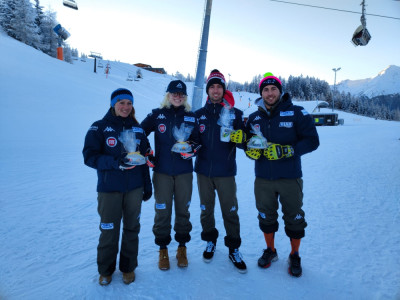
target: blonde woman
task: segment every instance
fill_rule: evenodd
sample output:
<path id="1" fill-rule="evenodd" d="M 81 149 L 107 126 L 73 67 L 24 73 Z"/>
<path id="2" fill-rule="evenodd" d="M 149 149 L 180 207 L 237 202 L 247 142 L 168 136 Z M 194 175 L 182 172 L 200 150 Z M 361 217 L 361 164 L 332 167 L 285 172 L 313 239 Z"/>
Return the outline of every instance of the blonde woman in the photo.
<path id="1" fill-rule="evenodd" d="M 160 108 L 154 109 L 143 121 L 141 125 L 147 136 L 154 131 L 155 158 L 154 159 L 153 180 L 155 204 L 155 216 L 153 230 L 155 237 L 155 244 L 159 246 L 159 268 L 167 271 L 170 267 L 167 245 L 171 242 L 171 231 L 172 207 L 175 207 L 175 219 L 174 223 L 175 239 L 178 243 L 176 258 L 178 267 L 188 267 L 186 244 L 191 239 L 190 232 L 192 228 L 189 209 L 192 194 L 193 164 L 191 159 L 199 148 L 199 132 L 198 123 L 194 113 L 190 111 L 190 106 L 187 101 L 186 84 L 178 79 L 170 82 Z M 186 141 L 191 145 L 192 150 L 188 154 L 170 151 L 178 140 L 174 137 L 174 128 L 181 128 L 182 124 L 188 128 L 193 128 L 189 137 Z"/>

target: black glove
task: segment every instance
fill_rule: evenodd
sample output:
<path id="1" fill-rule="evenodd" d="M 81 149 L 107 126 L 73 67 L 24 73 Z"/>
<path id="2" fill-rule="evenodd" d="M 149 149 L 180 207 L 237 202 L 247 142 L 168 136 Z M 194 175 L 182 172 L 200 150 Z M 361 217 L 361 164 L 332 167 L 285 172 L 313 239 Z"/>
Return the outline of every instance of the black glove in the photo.
<path id="1" fill-rule="evenodd" d="M 145 201 L 149 200 L 152 196 L 152 183 L 150 177 L 149 167 L 147 165 L 143 165 L 143 173 L 144 184 L 143 197 L 143 201 Z"/>
<path id="2" fill-rule="evenodd" d="M 130 161 L 131 160 L 125 157 L 123 158 L 121 158 L 119 162 L 119 169 L 124 170 L 129 170 L 134 168 L 136 166 L 134 165 L 130 165 L 129 163 Z"/>
<path id="3" fill-rule="evenodd" d="M 144 186 L 143 199 L 143 201 L 145 201 L 149 200 L 152 196 L 152 191 L 151 182 L 149 187 L 146 183 Z"/>
<path id="4" fill-rule="evenodd" d="M 146 164 L 151 168 L 154 168 L 155 166 L 155 159 L 153 150 L 150 148 L 149 148 L 146 153 L 145 156 L 146 160 Z"/>
<path id="5" fill-rule="evenodd" d="M 190 159 L 196 155 L 198 150 L 201 148 L 201 145 L 197 143 L 190 141 L 186 142 L 190 145 L 192 150 L 189 152 L 184 153 L 180 153 L 181 157 L 186 160 L 186 159 Z"/>

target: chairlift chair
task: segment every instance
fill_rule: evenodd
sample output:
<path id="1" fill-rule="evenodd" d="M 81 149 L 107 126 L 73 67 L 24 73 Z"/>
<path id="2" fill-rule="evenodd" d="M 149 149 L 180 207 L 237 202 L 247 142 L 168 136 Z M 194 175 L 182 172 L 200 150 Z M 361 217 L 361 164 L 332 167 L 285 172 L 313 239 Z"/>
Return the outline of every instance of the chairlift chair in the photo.
<path id="1" fill-rule="evenodd" d="M 366 46 L 371 38 L 371 36 L 366 27 L 365 8 L 365 0 L 363 0 L 361 4 L 362 6 L 362 14 L 360 20 L 361 21 L 361 25 L 357 27 L 357 28 L 354 33 L 351 42 L 356 46 Z"/>
<path id="2" fill-rule="evenodd" d="M 73 9 L 78 10 L 78 8 L 77 3 L 73 0 L 63 0 L 63 5 Z"/>
<path id="3" fill-rule="evenodd" d="M 360 25 L 355 31 L 352 38 L 352 43 L 356 46 L 366 46 L 371 38 L 371 36 L 368 30 L 362 25 Z"/>
<path id="4" fill-rule="evenodd" d="M 100 61 L 97 66 L 99 68 L 103 68 L 103 65 Z"/>

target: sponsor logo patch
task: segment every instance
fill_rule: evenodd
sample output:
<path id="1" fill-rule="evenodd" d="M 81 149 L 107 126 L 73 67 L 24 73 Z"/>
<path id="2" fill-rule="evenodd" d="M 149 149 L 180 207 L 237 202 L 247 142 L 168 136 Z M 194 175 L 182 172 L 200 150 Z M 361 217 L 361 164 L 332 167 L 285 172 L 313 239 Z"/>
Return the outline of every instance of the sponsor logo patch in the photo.
<path id="1" fill-rule="evenodd" d="M 117 139 L 114 137 L 109 137 L 108 139 L 107 137 L 106 144 L 110 147 L 115 147 L 117 144 Z"/>
<path id="2" fill-rule="evenodd" d="M 203 120 L 207 119 L 205 115 L 203 115 L 198 119 Z"/>
<path id="3" fill-rule="evenodd" d="M 116 131 L 111 127 L 106 127 L 104 130 L 104 132 L 111 132 Z"/>
<path id="4" fill-rule="evenodd" d="M 132 131 L 136 133 L 143 133 L 143 129 L 139 127 L 132 127 Z"/>
<path id="5" fill-rule="evenodd" d="M 91 126 L 89 129 L 89 131 L 97 131 L 98 130 L 98 126 Z"/>
<path id="6" fill-rule="evenodd" d="M 165 114 L 159 114 L 156 119 L 165 119 L 167 118 L 163 115 Z"/>
<path id="7" fill-rule="evenodd" d="M 155 208 L 158 209 L 166 209 L 166 204 L 164 203 L 156 203 Z"/>
<path id="8" fill-rule="evenodd" d="M 261 117 L 260 116 L 256 116 L 253 121 L 261 120 Z"/>
<path id="9" fill-rule="evenodd" d="M 280 122 L 279 127 L 292 128 L 293 126 L 293 122 Z"/>
<path id="10" fill-rule="evenodd" d="M 112 223 L 101 223 L 100 225 L 101 229 L 106 230 L 110 230 L 114 229 L 114 224 Z"/>
<path id="11" fill-rule="evenodd" d="M 294 111 L 281 111 L 280 114 L 280 116 L 284 117 L 287 116 L 294 116 Z"/>
<path id="12" fill-rule="evenodd" d="M 188 116 L 184 116 L 184 121 L 191 122 L 195 123 L 193 122 L 195 122 L 195 118 L 193 117 Z"/>
<path id="13" fill-rule="evenodd" d="M 201 134 L 202 133 L 205 131 L 205 125 L 204 124 L 200 124 L 199 129 Z"/>
<path id="14" fill-rule="evenodd" d="M 160 124 L 158 127 L 158 129 L 160 133 L 164 133 L 166 130 L 166 125 L 164 124 Z"/>

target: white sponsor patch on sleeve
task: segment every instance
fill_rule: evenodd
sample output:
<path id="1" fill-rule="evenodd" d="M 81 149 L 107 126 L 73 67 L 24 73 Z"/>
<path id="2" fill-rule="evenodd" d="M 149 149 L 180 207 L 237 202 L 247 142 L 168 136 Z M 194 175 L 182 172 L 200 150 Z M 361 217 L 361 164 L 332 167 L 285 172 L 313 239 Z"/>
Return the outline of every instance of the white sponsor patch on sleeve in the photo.
<path id="1" fill-rule="evenodd" d="M 294 116 L 294 111 L 281 111 L 280 114 L 280 116 L 284 116 L 282 117 L 289 116 Z"/>
<path id="2" fill-rule="evenodd" d="M 309 113 L 304 109 L 300 112 L 302 112 L 304 116 L 309 115 Z"/>
<path id="3" fill-rule="evenodd" d="M 89 129 L 89 131 L 97 131 L 98 130 L 98 126 L 91 126 Z"/>

